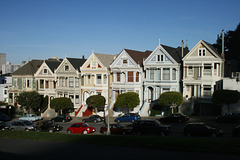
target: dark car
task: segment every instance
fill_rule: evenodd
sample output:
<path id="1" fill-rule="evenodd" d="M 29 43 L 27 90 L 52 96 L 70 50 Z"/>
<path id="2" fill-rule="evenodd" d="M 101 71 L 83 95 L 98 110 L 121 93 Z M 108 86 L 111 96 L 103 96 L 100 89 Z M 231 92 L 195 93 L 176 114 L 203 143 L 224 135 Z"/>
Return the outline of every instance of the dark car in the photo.
<path id="1" fill-rule="evenodd" d="M 10 126 L 4 122 L 2 121 L 0 121 L 0 130 L 9 130 L 10 128 Z"/>
<path id="2" fill-rule="evenodd" d="M 48 120 L 43 120 L 45 121 L 40 121 L 36 122 L 36 130 L 39 131 L 43 131 L 51 133 L 62 130 L 64 128 L 62 127 L 58 124 L 53 124 L 52 121 Z"/>
<path id="3" fill-rule="evenodd" d="M 30 121 L 25 121 L 27 120 L 23 121 L 15 121 L 11 123 L 10 129 L 13 130 L 20 130 L 31 131 L 35 131 L 36 130 L 35 125 L 36 124 L 34 124 Z"/>
<path id="4" fill-rule="evenodd" d="M 59 115 L 56 117 L 51 119 L 51 120 L 53 123 L 56 122 L 68 122 L 72 120 L 72 118 L 68 115 Z"/>
<path id="5" fill-rule="evenodd" d="M 129 126 L 124 126 L 120 124 L 110 124 L 110 133 L 113 134 L 121 134 L 125 135 L 127 134 L 131 134 L 132 130 L 132 127 L 128 125 Z M 102 126 L 100 129 L 100 133 L 105 134 L 107 133 L 107 126 Z"/>
<path id="6" fill-rule="evenodd" d="M 98 115 L 91 115 L 88 117 L 83 119 L 82 121 L 85 122 L 92 122 L 96 123 L 99 122 L 103 122 L 104 120 L 104 118 Z"/>
<path id="7" fill-rule="evenodd" d="M 188 121 L 190 118 L 187 116 L 183 114 L 179 113 L 174 113 L 176 114 L 172 114 L 169 116 L 161 118 L 158 120 L 162 123 L 175 122 L 179 122 L 179 123 Z"/>
<path id="8" fill-rule="evenodd" d="M 232 135 L 235 136 L 240 136 L 240 125 L 233 127 L 232 130 Z"/>
<path id="9" fill-rule="evenodd" d="M 0 121 L 5 121 L 3 122 L 9 121 L 12 119 L 10 118 L 5 114 L 1 113 L 0 116 Z"/>
<path id="10" fill-rule="evenodd" d="M 197 122 L 193 123 L 190 123 L 185 126 L 183 132 L 184 135 L 189 136 L 211 136 L 213 137 L 222 136 L 224 133 L 223 129 L 214 127 L 207 124 L 203 122 Z"/>
<path id="11" fill-rule="evenodd" d="M 122 116 L 115 119 L 114 122 L 119 122 L 117 123 L 124 122 L 133 122 L 137 120 L 141 119 L 140 115 L 136 113 L 127 113 Z"/>
<path id="12" fill-rule="evenodd" d="M 132 126 L 132 130 L 133 134 L 142 135 L 142 134 L 145 135 L 149 134 L 151 135 L 155 134 L 163 136 L 168 135 L 170 134 L 171 130 L 171 126 L 169 125 L 162 125 L 159 121 L 155 120 L 138 120 L 134 122 Z"/>
<path id="13" fill-rule="evenodd" d="M 234 113 L 228 112 L 222 116 L 220 116 L 216 117 L 216 122 L 221 123 L 225 123 L 223 122 L 228 123 L 235 123 L 240 122 L 240 113 Z"/>

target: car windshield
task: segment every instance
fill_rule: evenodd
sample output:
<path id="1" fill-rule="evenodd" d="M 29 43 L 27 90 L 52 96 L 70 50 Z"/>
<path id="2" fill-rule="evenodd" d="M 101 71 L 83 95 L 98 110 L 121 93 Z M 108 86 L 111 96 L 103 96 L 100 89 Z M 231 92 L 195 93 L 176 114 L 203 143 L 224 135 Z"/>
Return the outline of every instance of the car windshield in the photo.
<path id="1" fill-rule="evenodd" d="M 89 127 L 89 124 L 86 123 L 82 123 L 82 126 L 85 127 Z"/>
<path id="2" fill-rule="evenodd" d="M 29 121 L 24 121 L 23 123 L 26 125 L 31 125 L 33 124 Z"/>
<path id="3" fill-rule="evenodd" d="M 211 129 L 215 129 L 215 128 L 209 125 L 205 125 L 206 128 Z"/>

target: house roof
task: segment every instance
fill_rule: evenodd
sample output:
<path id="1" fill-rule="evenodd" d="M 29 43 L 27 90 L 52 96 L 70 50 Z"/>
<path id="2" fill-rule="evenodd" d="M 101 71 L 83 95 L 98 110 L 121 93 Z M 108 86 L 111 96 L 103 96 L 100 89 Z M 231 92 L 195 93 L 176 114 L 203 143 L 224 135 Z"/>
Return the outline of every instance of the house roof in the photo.
<path id="1" fill-rule="evenodd" d="M 57 67 L 61 64 L 61 61 L 55 60 L 46 60 L 45 62 L 54 74 L 54 70 L 58 68 Z"/>
<path id="2" fill-rule="evenodd" d="M 143 59 L 147 58 L 152 52 L 152 51 L 147 50 L 144 52 L 133 50 L 128 49 L 124 49 L 132 58 L 133 60 L 141 66 L 143 66 Z"/>
<path id="3" fill-rule="evenodd" d="M 30 61 L 26 64 L 19 68 L 19 69 L 12 73 L 12 75 L 34 75 L 39 68 L 43 62 L 43 60 L 33 60 L 31 61 Z"/>
<path id="4" fill-rule="evenodd" d="M 80 71 L 80 67 L 83 65 L 86 60 L 86 59 L 72 58 L 67 58 L 69 62 L 73 65 L 73 67 L 79 71 Z"/>
<path id="5" fill-rule="evenodd" d="M 182 47 L 179 47 L 175 48 L 164 45 L 161 45 L 170 55 L 176 62 L 180 63 L 182 60 Z M 189 51 L 188 47 L 184 47 L 186 48 L 183 48 L 183 58 Z"/>
<path id="6" fill-rule="evenodd" d="M 109 66 L 113 61 L 115 57 L 115 55 L 106 54 L 94 53 L 94 54 L 101 62 L 105 67 L 109 67 Z"/>
<path id="7" fill-rule="evenodd" d="M 211 44 L 203 40 L 202 41 L 207 44 L 210 49 L 211 47 L 211 51 L 212 49 L 214 53 L 215 52 L 219 57 L 223 58 L 220 53 L 219 54 L 215 47 Z"/>

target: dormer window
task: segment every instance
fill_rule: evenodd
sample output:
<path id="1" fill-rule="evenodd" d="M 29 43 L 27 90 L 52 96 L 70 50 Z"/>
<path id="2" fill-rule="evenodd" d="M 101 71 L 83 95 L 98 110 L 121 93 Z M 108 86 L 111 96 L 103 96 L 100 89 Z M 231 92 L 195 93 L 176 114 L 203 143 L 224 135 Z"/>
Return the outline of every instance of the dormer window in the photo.
<path id="1" fill-rule="evenodd" d="M 44 74 L 47 74 L 47 69 L 42 70 L 44 71 Z"/>
<path id="2" fill-rule="evenodd" d="M 163 55 L 157 55 L 157 60 L 158 62 L 163 61 L 164 58 Z"/>
<path id="3" fill-rule="evenodd" d="M 198 56 L 205 56 L 206 54 L 206 49 L 204 48 L 199 48 L 198 52 Z"/>
<path id="4" fill-rule="evenodd" d="M 92 61 L 92 69 L 96 69 L 97 64 L 96 61 Z"/>

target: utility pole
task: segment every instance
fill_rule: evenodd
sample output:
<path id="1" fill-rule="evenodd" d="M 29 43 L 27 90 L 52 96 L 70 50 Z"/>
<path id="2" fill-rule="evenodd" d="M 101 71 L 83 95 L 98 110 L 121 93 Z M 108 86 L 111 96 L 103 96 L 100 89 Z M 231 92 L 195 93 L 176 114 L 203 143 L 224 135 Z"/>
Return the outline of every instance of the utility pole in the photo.
<path id="1" fill-rule="evenodd" d="M 110 135 L 111 134 L 110 131 L 110 123 L 109 125 L 110 121 L 110 69 L 109 67 L 107 71 L 108 73 L 107 72 L 108 78 L 108 109 L 107 124 L 107 131 L 106 135 Z"/>

